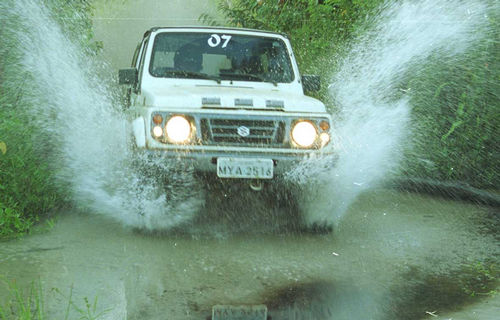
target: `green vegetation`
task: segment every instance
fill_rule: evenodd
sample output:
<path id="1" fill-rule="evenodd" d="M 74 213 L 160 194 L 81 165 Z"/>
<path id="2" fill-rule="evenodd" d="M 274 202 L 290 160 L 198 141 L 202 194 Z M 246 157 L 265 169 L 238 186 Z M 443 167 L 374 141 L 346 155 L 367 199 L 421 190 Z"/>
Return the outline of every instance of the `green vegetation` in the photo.
<path id="1" fill-rule="evenodd" d="M 0 48 L 0 239 L 18 236 L 28 232 L 34 223 L 48 216 L 56 210 L 67 204 L 67 189 L 56 181 L 55 174 L 56 169 L 52 156 L 56 142 L 50 139 L 37 127 L 31 107 L 34 102 L 30 97 L 37 94 L 36 89 L 31 86 L 32 75 L 21 67 L 19 63 L 23 56 L 12 30 L 25 27 L 14 16 L 4 17 L 2 11 L 2 22 L 6 24 L 0 31 L 0 40 L 3 44 Z M 99 49 L 100 44 L 92 42 L 91 7 L 90 1 L 82 0 L 63 1 L 59 0 L 44 0 L 45 4 L 69 37 L 92 53 Z"/>
<path id="2" fill-rule="evenodd" d="M 497 290 L 499 270 L 497 264 L 494 262 L 489 261 L 485 262 L 477 261 L 474 263 L 464 265 L 463 275 L 465 275 L 462 280 L 462 289 L 464 293 L 471 297 L 482 296 L 493 296 L 497 294 Z"/>
<path id="3" fill-rule="evenodd" d="M 500 108 L 499 104 L 500 80 L 500 20 L 497 11 L 489 13 L 490 27 L 477 33 L 488 35 L 473 45 L 466 55 L 444 62 L 437 58 L 407 75 L 407 87 L 413 108 L 412 135 L 414 139 L 407 151 L 403 174 L 409 178 L 420 178 L 463 183 L 479 188 L 496 189 L 500 188 L 499 162 L 500 140 Z M 263 29 L 287 33 L 292 42 L 302 74 L 312 73 L 317 74 L 328 80 L 338 67 L 338 63 L 347 52 L 349 40 L 362 33 L 366 25 L 385 5 L 385 0 L 299 0 L 291 1 L 219 0 L 218 8 L 230 26 Z M 335 107 L 325 87 L 317 96 L 327 103 L 328 107 L 335 113 Z M 207 24 L 217 24 L 209 15 L 203 15 L 199 18 Z"/>
<path id="4" fill-rule="evenodd" d="M 0 237 L 10 236 L 27 232 L 33 224 L 42 216 L 46 215 L 63 203 L 61 194 L 54 184 L 54 180 L 45 159 L 34 151 L 34 142 L 33 135 L 35 130 L 28 122 L 19 108 L 13 107 L 2 98 L 0 112 L 0 136 L 6 147 L 6 154 L 0 153 Z M 10 98 L 7 93 L 6 98 Z"/>
<path id="5" fill-rule="evenodd" d="M 10 294 L 6 302 L 0 305 L 0 320 L 8 320 L 12 319 L 21 320 L 40 320 L 49 319 L 46 312 L 44 304 L 44 294 L 41 282 L 39 279 L 36 283 L 33 281 L 27 290 L 22 290 L 15 281 L 9 283 L 5 283 Z M 73 301 L 73 289 L 70 288 L 69 296 L 64 295 L 59 289 L 53 288 L 51 291 L 62 297 L 67 303 L 63 319 L 98 320 L 111 310 L 107 309 L 102 311 L 98 311 L 98 299 L 97 295 L 91 303 L 87 297 L 83 297 L 84 306 L 80 307 Z"/>
<path id="6" fill-rule="evenodd" d="M 407 168 L 411 176 L 421 176 L 443 181 L 459 181 L 479 188 L 492 189 L 500 189 L 499 163 L 500 141 L 500 41 L 500 20 L 498 14 L 490 16 L 490 29 L 482 31 L 488 35 L 485 40 L 478 41 L 466 55 L 450 61 L 431 61 L 408 83 L 408 89 L 418 93 L 411 96 L 411 102 L 414 108 L 413 120 L 417 142 L 408 157 Z"/>
<path id="7" fill-rule="evenodd" d="M 468 261 L 463 264 L 457 265 L 457 269 L 452 271 L 429 273 L 416 267 L 410 266 L 407 272 L 402 274 L 404 286 L 397 285 L 391 289 L 391 296 L 395 297 L 391 309 L 391 313 L 398 319 L 420 319 L 425 311 L 438 310 L 441 312 L 456 310 L 457 307 L 475 303 L 484 298 L 492 297 L 497 294 L 498 280 L 499 271 L 497 265 L 494 261 Z"/>
<path id="8" fill-rule="evenodd" d="M 14 319 L 25 320 L 37 319 L 41 320 L 44 319 L 44 307 L 42 295 L 42 290 L 40 281 L 36 284 L 32 283 L 27 292 L 23 292 L 14 281 L 7 286 L 12 296 L 9 302 L 4 306 L 0 305 L 0 320 Z"/>

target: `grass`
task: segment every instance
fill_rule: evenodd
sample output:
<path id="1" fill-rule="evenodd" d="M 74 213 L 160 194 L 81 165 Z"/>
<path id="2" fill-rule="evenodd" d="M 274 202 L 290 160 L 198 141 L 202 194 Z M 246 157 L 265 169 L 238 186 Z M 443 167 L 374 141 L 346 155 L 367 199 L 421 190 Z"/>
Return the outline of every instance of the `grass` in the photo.
<path id="1" fill-rule="evenodd" d="M 33 127 L 27 126 L 22 122 L 23 113 L 18 109 L 4 110 L 0 100 L 0 118 L 5 121 L 0 122 L 0 138 L 4 147 L 0 153 L 0 239 L 15 237 L 28 233 L 32 226 L 42 217 L 59 208 L 64 204 L 64 192 L 56 185 L 54 175 L 44 155 L 38 153 L 34 145 L 36 131 Z"/>
<path id="2" fill-rule="evenodd" d="M 8 284 L 8 290 L 11 296 L 10 299 L 5 306 L 0 305 L 0 319 L 3 320 L 13 319 L 26 320 L 36 319 L 41 320 L 45 319 L 45 314 L 42 291 L 41 282 L 33 283 L 32 282 L 27 292 L 23 292 L 19 287 L 15 281 Z"/>
<path id="3" fill-rule="evenodd" d="M 44 302 L 44 298 L 42 285 L 40 280 L 32 282 L 27 290 L 22 290 L 15 281 L 9 282 L 3 281 L 7 288 L 9 296 L 8 300 L 5 305 L 0 305 L 0 320 L 37 320 L 54 319 L 46 313 Z M 83 297 L 84 306 L 78 306 L 73 299 L 73 288 L 71 287 L 69 292 L 69 296 L 64 295 L 59 289 L 55 288 L 51 289 L 67 301 L 63 320 L 75 319 L 84 320 L 99 320 L 112 309 L 99 310 L 98 305 L 98 299 L 97 295 L 91 302 L 87 297 Z"/>
<path id="4" fill-rule="evenodd" d="M 496 285 L 498 282 L 498 276 L 499 272 L 498 267 L 495 262 L 485 262 L 477 261 L 477 262 L 465 265 L 464 268 L 464 273 L 469 276 L 462 281 L 463 285 L 463 291 L 471 297 L 482 296 L 494 296 L 498 294 Z"/>
<path id="5" fill-rule="evenodd" d="M 403 274 L 404 286 L 404 291 L 399 285 L 391 289 L 391 296 L 396 297 L 391 305 L 391 310 L 398 319 L 421 319 L 424 312 L 428 310 L 454 311 L 464 306 L 478 302 L 485 298 L 491 297 L 497 294 L 499 270 L 495 261 L 472 261 L 461 264 L 457 270 L 446 272 L 442 272 L 428 273 L 416 267 L 411 267 L 407 272 Z"/>

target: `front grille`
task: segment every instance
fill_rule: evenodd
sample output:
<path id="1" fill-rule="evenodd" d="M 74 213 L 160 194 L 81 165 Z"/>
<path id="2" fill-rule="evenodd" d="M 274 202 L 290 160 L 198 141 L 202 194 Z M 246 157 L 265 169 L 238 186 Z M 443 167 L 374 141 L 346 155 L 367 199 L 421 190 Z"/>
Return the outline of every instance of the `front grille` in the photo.
<path id="1" fill-rule="evenodd" d="M 201 120 L 202 137 L 204 145 L 205 144 L 245 145 L 260 146 L 276 146 L 283 145 L 285 124 L 284 121 L 263 119 L 238 119 L 240 118 L 221 119 L 209 118 Z M 238 127 L 244 133 L 242 135 L 238 133 Z M 245 133 L 246 128 L 249 130 Z M 249 135 L 242 136 L 246 133 Z"/>

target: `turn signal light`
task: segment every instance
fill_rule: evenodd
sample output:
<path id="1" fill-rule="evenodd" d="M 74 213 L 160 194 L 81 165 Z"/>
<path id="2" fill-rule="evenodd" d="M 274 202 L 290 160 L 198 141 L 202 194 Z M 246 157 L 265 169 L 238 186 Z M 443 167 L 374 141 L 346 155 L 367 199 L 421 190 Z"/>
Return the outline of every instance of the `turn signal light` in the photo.
<path id="1" fill-rule="evenodd" d="M 329 123 L 327 123 L 329 122 L 324 120 L 320 122 L 319 127 L 322 129 L 320 130 L 327 131 L 328 131 L 330 127 Z"/>
<path id="2" fill-rule="evenodd" d="M 159 114 L 155 114 L 153 117 L 153 123 L 157 125 L 160 125 L 163 121 L 163 117 Z"/>

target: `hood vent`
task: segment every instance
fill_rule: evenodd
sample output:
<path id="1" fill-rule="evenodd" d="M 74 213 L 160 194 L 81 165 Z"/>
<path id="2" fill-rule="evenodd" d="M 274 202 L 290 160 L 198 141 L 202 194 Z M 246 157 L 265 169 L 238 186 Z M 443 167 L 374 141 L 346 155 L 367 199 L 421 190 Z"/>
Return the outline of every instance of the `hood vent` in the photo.
<path id="1" fill-rule="evenodd" d="M 235 106 L 238 107 L 252 107 L 253 105 L 253 100 L 251 99 L 244 99 L 236 98 L 234 101 Z"/>
<path id="2" fill-rule="evenodd" d="M 219 106 L 221 105 L 221 101 L 220 97 L 203 97 L 202 100 L 202 106 L 209 105 L 213 106 L 211 105 Z"/>
<path id="3" fill-rule="evenodd" d="M 282 100 L 266 100 L 266 107 L 269 108 L 280 109 L 284 109 L 284 101 Z"/>

